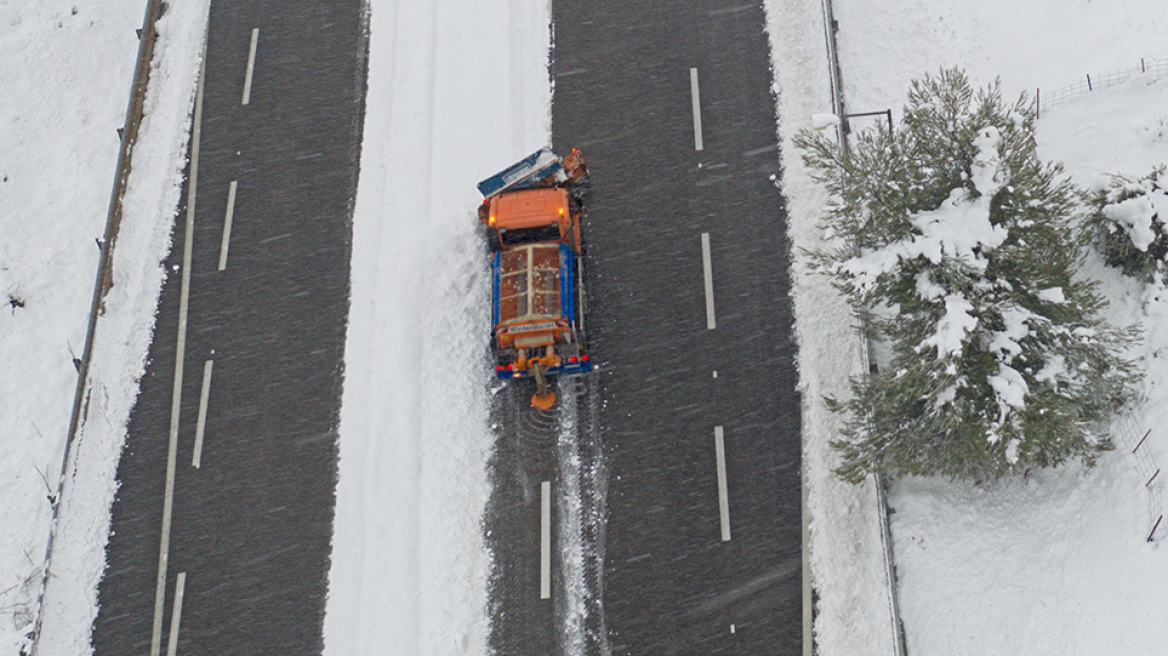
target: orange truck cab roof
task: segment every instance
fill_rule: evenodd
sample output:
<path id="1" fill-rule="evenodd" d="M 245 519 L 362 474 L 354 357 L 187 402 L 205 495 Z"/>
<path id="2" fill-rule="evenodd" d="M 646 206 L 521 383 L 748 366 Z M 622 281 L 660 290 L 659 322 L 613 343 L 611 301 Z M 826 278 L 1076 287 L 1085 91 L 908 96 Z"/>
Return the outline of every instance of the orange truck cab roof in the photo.
<path id="1" fill-rule="evenodd" d="M 511 230 L 544 226 L 558 223 L 562 235 L 568 231 L 570 224 L 569 196 L 567 190 L 557 187 L 527 189 L 504 193 L 491 199 L 489 213 L 491 227 L 504 230 Z"/>

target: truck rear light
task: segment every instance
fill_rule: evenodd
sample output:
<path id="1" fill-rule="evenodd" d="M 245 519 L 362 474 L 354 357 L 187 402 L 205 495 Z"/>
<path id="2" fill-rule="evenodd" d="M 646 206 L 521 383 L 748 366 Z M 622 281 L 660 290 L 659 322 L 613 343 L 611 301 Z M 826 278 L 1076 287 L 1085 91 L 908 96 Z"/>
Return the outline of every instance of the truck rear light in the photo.
<path id="1" fill-rule="evenodd" d="M 579 359 L 575 356 L 571 356 L 570 358 L 570 362 L 572 363 L 576 363 L 578 360 Z"/>
<path id="2" fill-rule="evenodd" d="M 590 357 L 586 354 L 583 355 L 579 357 L 581 357 L 581 361 L 587 362 L 589 358 Z"/>

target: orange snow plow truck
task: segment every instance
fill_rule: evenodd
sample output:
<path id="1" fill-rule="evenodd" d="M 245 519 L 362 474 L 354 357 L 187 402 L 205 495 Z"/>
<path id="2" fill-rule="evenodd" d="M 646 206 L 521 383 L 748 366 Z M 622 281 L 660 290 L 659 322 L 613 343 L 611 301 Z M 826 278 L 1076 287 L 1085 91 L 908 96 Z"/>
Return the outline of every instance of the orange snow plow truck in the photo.
<path id="1" fill-rule="evenodd" d="M 534 378 L 536 388 L 531 404 L 544 411 L 555 405 L 556 396 L 549 383 L 550 376 L 582 374 L 593 370 L 585 349 L 580 224 L 583 197 L 588 177 L 584 159 L 576 149 L 563 159 L 545 147 L 477 185 L 484 198 L 478 212 L 490 249 L 492 285 L 492 346 L 498 379 Z"/>

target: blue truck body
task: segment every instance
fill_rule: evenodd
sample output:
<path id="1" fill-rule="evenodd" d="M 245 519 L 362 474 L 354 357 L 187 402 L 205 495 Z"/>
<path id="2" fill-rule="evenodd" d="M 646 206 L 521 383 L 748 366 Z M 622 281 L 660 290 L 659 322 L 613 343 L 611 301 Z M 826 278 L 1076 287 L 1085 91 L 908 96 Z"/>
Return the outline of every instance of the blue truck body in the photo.
<path id="1" fill-rule="evenodd" d="M 571 325 L 578 324 L 577 309 L 577 300 L 578 268 L 575 254 L 567 245 L 561 244 L 557 247 L 559 251 L 559 278 L 560 318 L 565 320 Z M 570 375 L 588 373 L 594 369 L 587 354 L 565 358 L 560 365 L 547 369 L 546 373 L 550 375 Z M 500 322 L 501 252 L 495 252 L 492 257 L 492 326 L 498 326 Z M 531 376 L 529 371 L 516 371 L 505 366 L 496 366 L 496 378 L 503 380 Z M 493 333 L 492 342 L 496 339 Z"/>

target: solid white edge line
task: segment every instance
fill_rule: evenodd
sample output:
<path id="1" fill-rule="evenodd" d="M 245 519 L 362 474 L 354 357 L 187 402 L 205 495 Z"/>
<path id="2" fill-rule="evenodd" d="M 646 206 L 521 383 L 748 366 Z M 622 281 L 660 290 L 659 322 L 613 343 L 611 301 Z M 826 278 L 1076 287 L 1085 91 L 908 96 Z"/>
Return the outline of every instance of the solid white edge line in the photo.
<path id="1" fill-rule="evenodd" d="M 227 265 L 229 247 L 233 218 L 237 187 L 237 181 L 232 180 L 229 185 L 229 191 L 225 213 L 220 255 L 218 265 L 218 270 L 223 271 Z"/>
<path id="2" fill-rule="evenodd" d="M 245 106 L 250 102 L 251 89 L 254 71 L 258 40 L 259 28 L 252 29 L 248 60 L 245 75 L 243 94 L 241 104 Z"/>
<path id="3" fill-rule="evenodd" d="M 714 330 L 716 326 L 715 308 L 712 283 L 712 268 L 710 248 L 710 240 L 709 233 L 701 233 L 701 241 L 705 297 L 706 304 L 707 330 Z"/>
<path id="4" fill-rule="evenodd" d="M 205 364 L 201 390 L 192 462 L 192 467 L 197 469 L 201 467 L 201 455 L 203 447 L 205 428 L 213 366 L 213 360 L 206 360 Z"/>
<path id="5" fill-rule="evenodd" d="M 167 651 L 167 656 L 177 656 L 178 639 L 181 621 L 182 608 L 185 586 L 186 572 L 180 572 L 177 577 L 173 609 Z"/>
<path id="6" fill-rule="evenodd" d="M 724 450 L 724 435 L 722 426 L 715 426 L 715 442 L 720 519 L 721 527 L 721 541 L 731 541 L 726 473 Z"/>
<path id="7" fill-rule="evenodd" d="M 150 656 L 160 656 L 163 619 L 165 601 L 169 544 L 173 507 L 173 498 L 177 453 L 178 432 L 182 390 L 183 369 L 190 284 L 194 217 L 197 193 L 198 171 L 206 56 L 206 42 L 204 46 L 193 118 L 190 169 L 188 184 L 188 199 L 186 217 L 177 341 L 166 475 L 153 626 Z"/>
<path id="8" fill-rule="evenodd" d="M 550 481 L 543 481 L 541 485 L 541 516 L 540 539 L 540 599 L 550 599 L 550 504 L 551 500 L 550 491 Z"/>
<path id="9" fill-rule="evenodd" d="M 697 68 L 690 68 L 691 96 L 693 115 L 694 136 L 695 148 L 696 151 L 703 151 L 702 121 L 700 106 L 700 94 Z"/>

